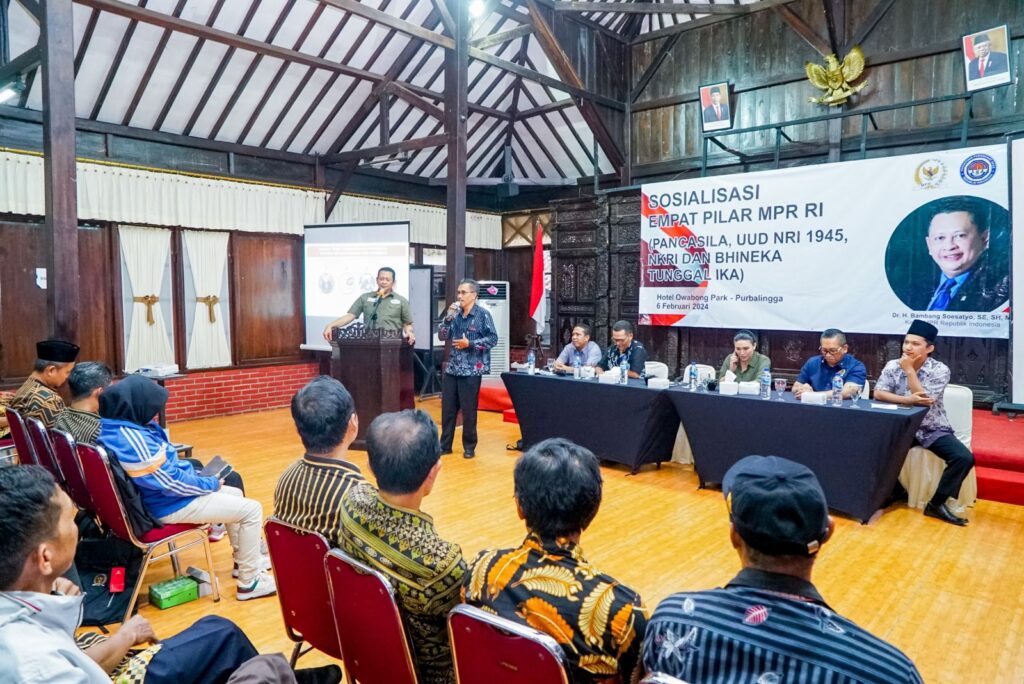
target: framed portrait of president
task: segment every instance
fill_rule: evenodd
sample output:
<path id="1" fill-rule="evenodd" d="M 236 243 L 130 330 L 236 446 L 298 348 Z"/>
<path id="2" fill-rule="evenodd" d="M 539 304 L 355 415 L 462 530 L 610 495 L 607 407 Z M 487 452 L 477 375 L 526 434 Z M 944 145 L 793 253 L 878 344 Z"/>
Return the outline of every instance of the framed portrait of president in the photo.
<path id="1" fill-rule="evenodd" d="M 962 49 L 966 79 L 967 91 L 972 92 L 1011 83 L 1010 43 L 1007 25 L 1005 25 L 962 36 Z"/>
<path id="2" fill-rule="evenodd" d="M 732 126 L 732 113 L 729 98 L 729 82 L 721 82 L 700 86 L 699 91 L 699 101 L 701 113 L 702 131 L 706 133 L 723 130 L 729 130 Z"/>

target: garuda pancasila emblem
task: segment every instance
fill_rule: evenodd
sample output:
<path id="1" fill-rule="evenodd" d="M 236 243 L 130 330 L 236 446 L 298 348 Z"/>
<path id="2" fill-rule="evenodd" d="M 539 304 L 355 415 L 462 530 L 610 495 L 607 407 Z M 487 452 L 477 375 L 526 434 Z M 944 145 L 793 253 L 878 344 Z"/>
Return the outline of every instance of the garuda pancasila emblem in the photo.
<path id="1" fill-rule="evenodd" d="M 864 81 L 857 85 L 850 85 L 863 74 L 865 66 L 864 54 L 859 46 L 854 46 L 840 64 L 834 53 L 825 57 L 826 66 L 808 62 L 804 65 L 809 82 L 826 93 L 822 96 L 817 98 L 809 98 L 811 102 L 822 105 L 837 106 L 844 104 L 850 96 L 858 92 L 866 86 L 868 82 Z"/>

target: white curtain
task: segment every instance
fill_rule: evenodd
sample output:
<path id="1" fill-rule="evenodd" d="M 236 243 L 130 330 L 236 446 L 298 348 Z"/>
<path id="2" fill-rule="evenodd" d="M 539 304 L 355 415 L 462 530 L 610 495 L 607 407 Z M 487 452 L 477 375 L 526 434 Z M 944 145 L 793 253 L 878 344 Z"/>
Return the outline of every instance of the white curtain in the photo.
<path id="1" fill-rule="evenodd" d="M 327 220 L 328 223 L 355 223 L 401 221 L 410 221 L 410 241 L 414 243 L 443 246 L 447 243 L 447 213 L 445 208 L 389 201 L 357 196 L 343 195 Z M 500 250 L 502 246 L 501 215 L 467 211 L 466 218 L 466 247 Z"/>
<path id="2" fill-rule="evenodd" d="M 133 372 L 143 366 L 161 363 L 174 363 L 173 341 L 172 332 L 167 329 L 163 313 L 164 304 L 171 308 L 171 302 L 161 300 L 167 261 L 170 253 L 170 231 L 163 229 L 123 226 L 119 228 L 120 243 L 127 278 L 122 278 L 123 288 L 129 288 L 128 300 L 131 304 L 124 309 L 131 314 L 125 350 L 125 372 Z"/>
<path id="3" fill-rule="evenodd" d="M 227 261 L 229 233 L 206 231 L 183 231 L 183 238 L 189 261 L 196 300 L 187 353 L 187 367 L 191 369 L 230 366 L 231 358 L 227 332 L 228 301 L 221 299 L 225 266 Z"/>

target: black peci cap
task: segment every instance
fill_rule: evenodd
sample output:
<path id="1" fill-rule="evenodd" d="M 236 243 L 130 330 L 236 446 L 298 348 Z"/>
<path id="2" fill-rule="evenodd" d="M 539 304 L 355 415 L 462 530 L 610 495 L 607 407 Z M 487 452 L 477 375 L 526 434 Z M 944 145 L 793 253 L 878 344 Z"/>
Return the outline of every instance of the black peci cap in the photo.
<path id="1" fill-rule="evenodd" d="M 911 324 L 907 332 L 908 335 L 914 335 L 922 337 L 933 345 L 938 335 L 938 329 L 933 325 L 923 320 L 915 319 Z"/>
<path id="2" fill-rule="evenodd" d="M 75 361 L 80 350 L 79 346 L 63 340 L 50 339 L 42 341 L 36 343 L 37 358 L 46 361 L 58 363 L 67 363 Z"/>

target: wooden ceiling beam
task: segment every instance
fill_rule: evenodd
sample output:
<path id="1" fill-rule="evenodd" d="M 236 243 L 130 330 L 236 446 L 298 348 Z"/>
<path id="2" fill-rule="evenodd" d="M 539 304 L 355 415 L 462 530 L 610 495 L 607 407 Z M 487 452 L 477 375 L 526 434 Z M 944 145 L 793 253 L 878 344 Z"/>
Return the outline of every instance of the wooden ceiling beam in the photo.
<path id="1" fill-rule="evenodd" d="M 625 2 L 609 2 L 574 0 L 560 0 L 552 3 L 554 10 L 558 12 L 571 12 L 575 13 L 590 12 L 598 12 L 608 14 L 691 14 L 724 15 L 735 16 L 749 13 L 749 5 L 738 5 L 678 2 L 641 3 Z"/>
<path id="2" fill-rule="evenodd" d="M 709 15 L 701 18 L 641 34 L 631 41 L 632 45 L 658 39 L 678 33 L 694 30 L 717 23 L 734 19 L 736 17 L 729 15 Z M 744 7 L 748 7 L 747 14 L 751 14 L 794 2 L 796 0 L 762 0 Z"/>
<path id="3" fill-rule="evenodd" d="M 324 3 L 351 13 L 378 24 L 389 27 L 425 42 L 437 45 L 447 49 L 455 49 L 454 39 L 426 28 L 422 25 L 404 20 L 355 0 L 319 0 Z"/>
<path id="4" fill-rule="evenodd" d="M 479 38 L 470 42 L 470 46 L 480 49 L 484 49 L 498 45 L 531 35 L 533 31 L 533 26 L 529 24 L 523 24 L 514 28 Z"/>
<path id="5" fill-rule="evenodd" d="M 325 164 L 343 163 L 382 156 L 387 156 L 406 151 L 413 151 L 442 146 L 447 143 L 447 134 L 442 133 L 434 135 L 366 148 L 321 156 L 321 161 Z"/>
<path id="6" fill-rule="evenodd" d="M 776 14 L 795 32 L 809 45 L 822 56 L 826 56 L 832 53 L 833 51 L 828 41 L 819 36 L 815 30 L 801 17 L 797 13 L 787 6 L 778 6 L 773 8 Z"/>

